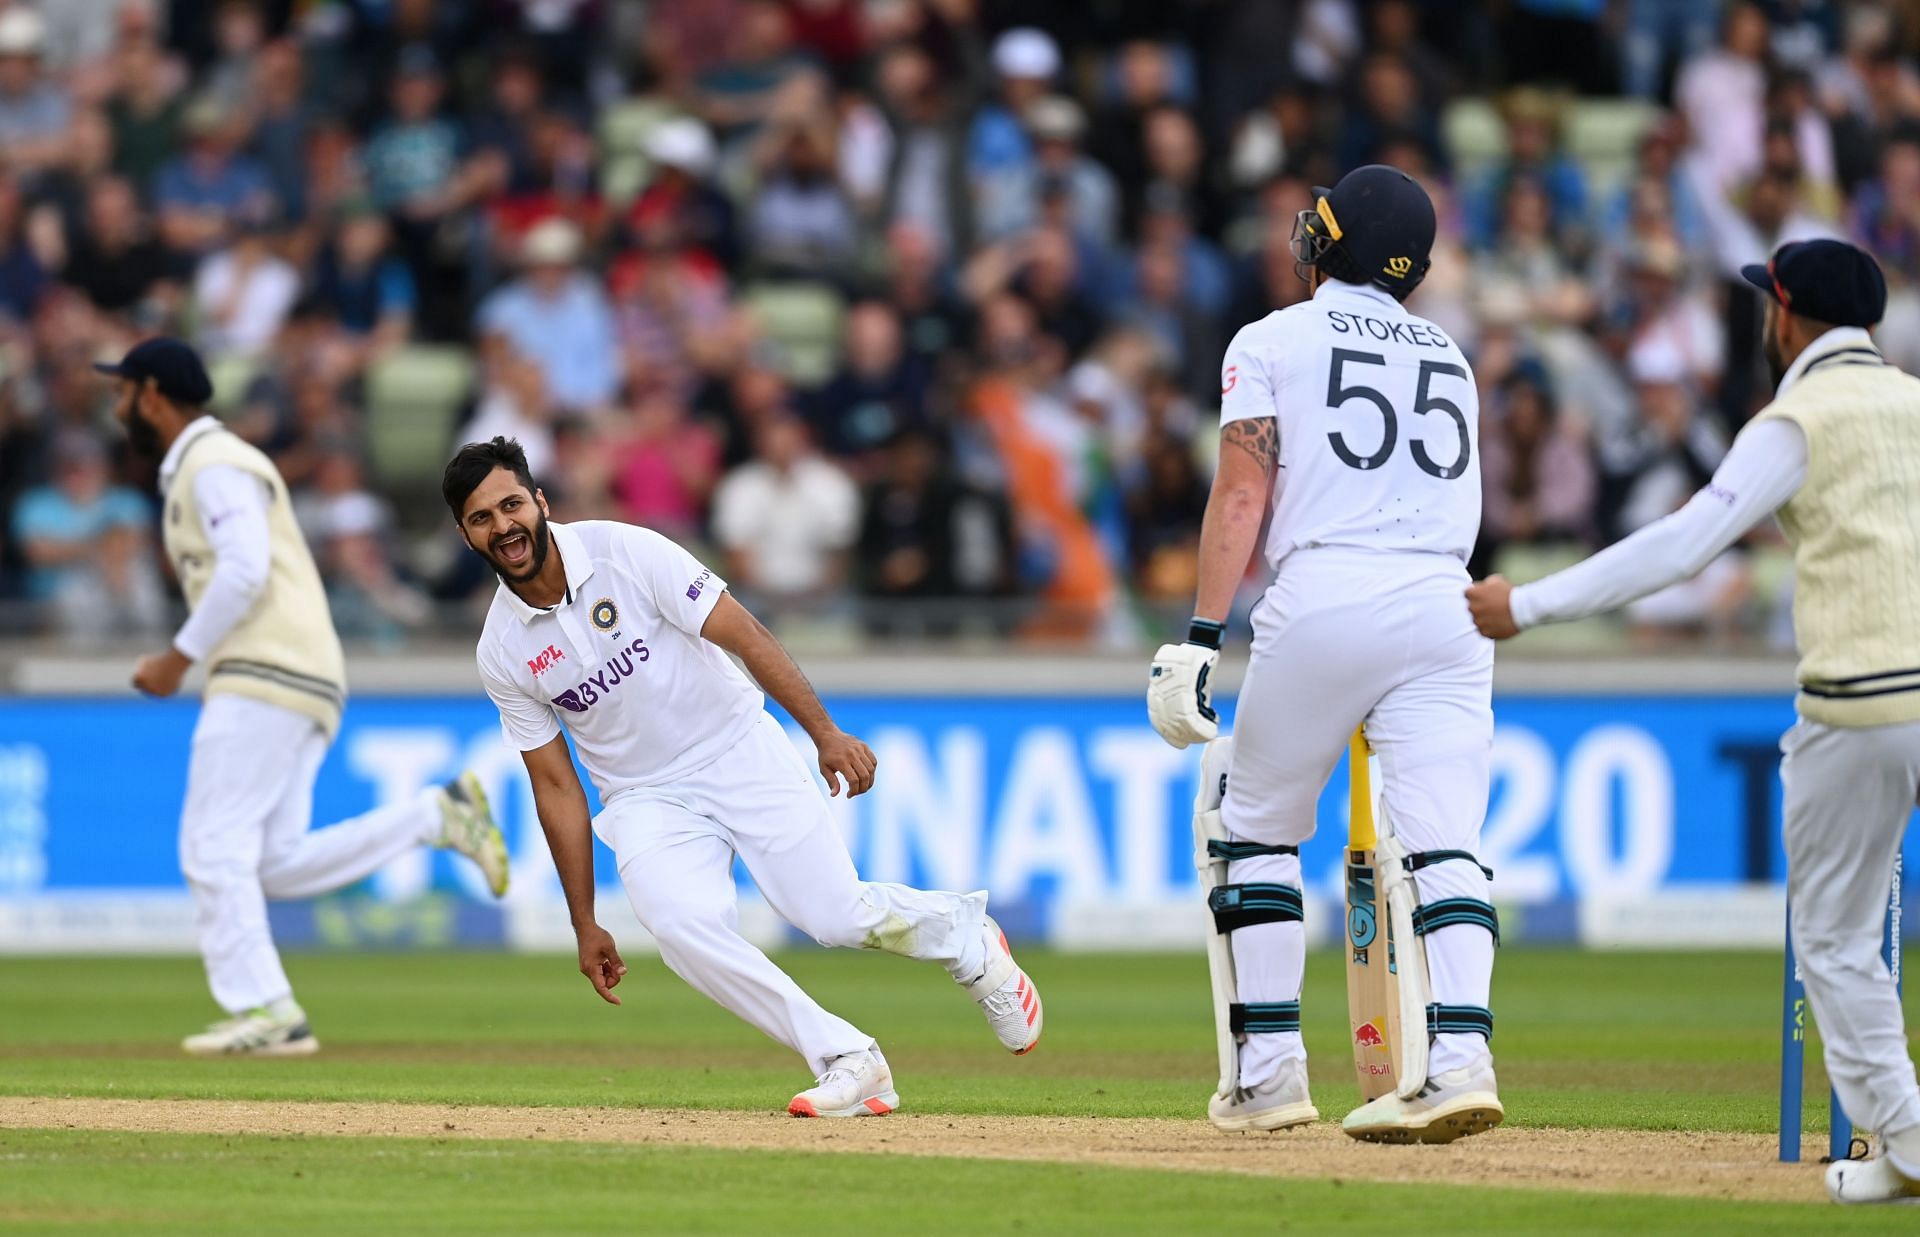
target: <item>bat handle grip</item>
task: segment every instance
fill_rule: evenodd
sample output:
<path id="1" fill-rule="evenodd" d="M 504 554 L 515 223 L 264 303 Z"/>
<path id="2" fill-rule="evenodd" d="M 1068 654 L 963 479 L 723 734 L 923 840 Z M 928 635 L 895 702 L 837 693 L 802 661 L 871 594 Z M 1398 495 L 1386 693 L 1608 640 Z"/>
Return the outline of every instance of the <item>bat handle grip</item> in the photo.
<path id="1" fill-rule="evenodd" d="M 1378 842 L 1374 817 L 1370 770 L 1370 760 L 1372 749 L 1365 736 L 1364 726 L 1355 730 L 1349 746 L 1350 791 L 1349 849 L 1357 851 L 1372 850 Z"/>

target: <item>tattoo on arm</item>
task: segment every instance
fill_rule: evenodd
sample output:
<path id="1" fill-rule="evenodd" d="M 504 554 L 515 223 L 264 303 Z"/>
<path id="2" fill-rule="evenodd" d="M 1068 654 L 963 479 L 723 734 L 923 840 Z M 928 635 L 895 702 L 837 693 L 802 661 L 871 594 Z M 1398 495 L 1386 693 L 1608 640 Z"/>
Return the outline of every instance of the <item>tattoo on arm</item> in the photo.
<path id="1" fill-rule="evenodd" d="M 1222 446 L 1232 445 L 1247 453 L 1265 471 L 1270 472 L 1277 458 L 1278 442 L 1277 420 L 1273 417 L 1257 417 L 1230 422 L 1222 431 Z"/>

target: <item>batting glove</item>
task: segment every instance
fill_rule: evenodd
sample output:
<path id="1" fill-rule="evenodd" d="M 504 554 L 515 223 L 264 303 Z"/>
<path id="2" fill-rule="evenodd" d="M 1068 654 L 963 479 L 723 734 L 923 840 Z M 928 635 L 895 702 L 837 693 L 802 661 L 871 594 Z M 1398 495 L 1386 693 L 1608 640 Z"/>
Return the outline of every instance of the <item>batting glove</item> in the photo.
<path id="1" fill-rule="evenodd" d="M 1151 723 L 1165 741 L 1182 750 L 1191 744 L 1212 741 L 1218 734 L 1218 718 L 1210 703 L 1209 678 L 1218 661 L 1223 624 L 1198 618 L 1193 620 L 1186 643 L 1162 645 L 1155 654 L 1150 673 L 1147 700 Z"/>

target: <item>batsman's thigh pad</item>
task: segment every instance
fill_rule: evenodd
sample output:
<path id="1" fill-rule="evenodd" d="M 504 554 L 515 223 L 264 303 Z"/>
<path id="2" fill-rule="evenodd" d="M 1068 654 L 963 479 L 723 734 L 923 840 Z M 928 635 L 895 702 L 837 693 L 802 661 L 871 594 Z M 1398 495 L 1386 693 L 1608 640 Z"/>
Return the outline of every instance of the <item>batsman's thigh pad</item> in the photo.
<path id="1" fill-rule="evenodd" d="M 1315 665 L 1316 647 L 1289 634 L 1255 651 L 1236 706 L 1233 756 L 1221 816 L 1234 837 L 1298 846 L 1314 834 L 1318 801 L 1352 734 L 1375 699 L 1364 683 L 1357 685 L 1322 676 Z"/>

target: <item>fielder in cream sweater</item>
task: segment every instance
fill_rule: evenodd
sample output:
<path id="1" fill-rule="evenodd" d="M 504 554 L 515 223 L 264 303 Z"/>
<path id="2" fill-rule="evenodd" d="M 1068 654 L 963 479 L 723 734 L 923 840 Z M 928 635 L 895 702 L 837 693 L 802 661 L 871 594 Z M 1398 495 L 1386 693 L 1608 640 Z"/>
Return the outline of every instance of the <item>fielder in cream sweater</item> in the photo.
<path id="1" fill-rule="evenodd" d="M 152 339 L 135 346 L 119 364 L 95 366 L 119 381 L 116 414 L 136 451 L 158 458 L 165 549 L 192 611 L 167 650 L 140 659 L 133 686 L 154 697 L 172 696 L 195 661 L 207 665 L 205 700 L 195 729 L 180 834 L 181 867 L 193 893 L 201 949 L 213 995 L 229 1016 L 182 1044 L 194 1055 L 302 1055 L 319 1048 L 270 939 L 266 900 L 314 897 L 362 879 L 402 852 L 423 844 L 455 849 L 478 862 L 494 895 L 503 894 L 508 878 L 507 850 L 473 774 L 321 830 L 309 828 L 314 779 L 339 722 L 346 692 L 343 659 L 318 572 L 292 515 L 286 486 L 271 461 L 203 411 L 213 389 L 199 356 L 178 340 Z"/>
<path id="2" fill-rule="evenodd" d="M 1579 618 L 1628 603 L 1696 573 L 1762 518 L 1775 512 L 1794 552 L 1800 722 L 1783 738 L 1784 828 L 1793 942 L 1823 1041 L 1827 1072 L 1853 1125 L 1880 1134 L 1880 1155 L 1832 1164 L 1826 1175 L 1830 1196 L 1840 1203 L 1889 1202 L 1920 1195 L 1920 1096 L 1895 986 L 1880 953 L 1883 915 L 1894 865 L 1920 791 L 1920 381 L 1885 362 L 1866 329 L 1880 321 L 1887 298 L 1883 274 L 1868 253 L 1838 240 L 1784 244 L 1765 266 L 1748 266 L 1742 275 L 1767 294 L 1764 347 L 1778 383 L 1776 399 L 1741 432 L 1711 481 L 1686 506 L 1583 563 L 1519 589 L 1497 575 L 1469 588 L 1469 607 L 1483 635 L 1502 640 L 1541 623 Z"/>

